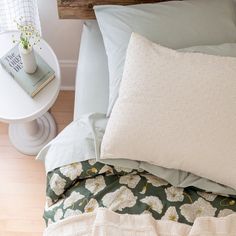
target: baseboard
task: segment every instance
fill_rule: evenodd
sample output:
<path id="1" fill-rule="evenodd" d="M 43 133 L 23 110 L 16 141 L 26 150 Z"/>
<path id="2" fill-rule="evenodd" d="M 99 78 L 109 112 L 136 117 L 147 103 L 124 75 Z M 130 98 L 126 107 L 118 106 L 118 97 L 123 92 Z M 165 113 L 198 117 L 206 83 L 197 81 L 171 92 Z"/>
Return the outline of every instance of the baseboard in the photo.
<path id="1" fill-rule="evenodd" d="M 61 85 L 60 90 L 67 91 L 74 91 L 75 90 L 75 86 L 62 86 Z"/>
<path id="2" fill-rule="evenodd" d="M 76 75 L 77 61 L 75 60 L 59 60 L 59 62 L 61 70 L 61 90 L 75 90 L 75 81 Z"/>

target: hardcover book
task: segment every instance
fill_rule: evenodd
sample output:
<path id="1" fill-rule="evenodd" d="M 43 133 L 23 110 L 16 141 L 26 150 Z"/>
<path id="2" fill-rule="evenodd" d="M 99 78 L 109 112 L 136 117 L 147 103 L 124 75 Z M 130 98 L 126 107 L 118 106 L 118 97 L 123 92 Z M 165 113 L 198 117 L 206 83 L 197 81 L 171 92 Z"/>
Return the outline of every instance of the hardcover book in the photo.
<path id="1" fill-rule="evenodd" d="M 55 73 L 53 69 L 48 65 L 38 53 L 34 51 L 37 64 L 37 69 L 35 73 L 31 74 L 26 73 L 23 68 L 23 64 L 21 60 L 20 54 L 18 49 L 18 45 L 13 48 L 4 56 L 0 59 L 0 62 L 3 67 L 12 77 L 31 97 L 33 97 L 40 91 L 51 81 L 55 78 Z"/>

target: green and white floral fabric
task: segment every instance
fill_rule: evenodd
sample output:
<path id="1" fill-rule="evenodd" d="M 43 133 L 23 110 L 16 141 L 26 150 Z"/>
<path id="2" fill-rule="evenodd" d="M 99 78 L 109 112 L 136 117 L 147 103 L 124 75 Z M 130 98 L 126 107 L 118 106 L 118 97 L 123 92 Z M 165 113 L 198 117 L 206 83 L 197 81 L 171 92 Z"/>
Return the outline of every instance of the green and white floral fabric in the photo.
<path id="1" fill-rule="evenodd" d="M 71 216 L 94 211 L 99 207 L 105 207 L 118 213 L 139 214 L 150 214 L 156 219 L 167 219 L 191 225 L 197 217 L 204 216 L 212 216 L 219 217 L 228 215 L 236 212 L 236 199 L 231 196 L 221 196 L 203 191 L 194 187 L 182 188 L 173 187 L 169 183 L 142 170 L 136 170 L 114 167 L 99 163 L 93 160 L 89 160 L 64 166 L 56 169 L 48 173 L 47 180 L 47 203 L 45 209 L 44 217 L 47 224 L 49 224 Z"/>

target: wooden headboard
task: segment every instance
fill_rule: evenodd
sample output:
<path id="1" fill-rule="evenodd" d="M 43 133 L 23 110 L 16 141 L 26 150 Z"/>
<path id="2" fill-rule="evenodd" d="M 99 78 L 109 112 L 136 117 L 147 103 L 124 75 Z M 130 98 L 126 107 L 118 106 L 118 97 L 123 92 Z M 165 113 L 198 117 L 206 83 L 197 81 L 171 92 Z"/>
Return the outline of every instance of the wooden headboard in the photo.
<path id="1" fill-rule="evenodd" d="M 57 0 L 58 8 L 59 18 L 64 19 L 94 19 L 95 15 L 93 10 L 93 6 L 96 5 L 104 5 L 108 4 L 121 5 L 128 5 L 144 3 L 148 3 L 163 2 L 168 0 Z"/>

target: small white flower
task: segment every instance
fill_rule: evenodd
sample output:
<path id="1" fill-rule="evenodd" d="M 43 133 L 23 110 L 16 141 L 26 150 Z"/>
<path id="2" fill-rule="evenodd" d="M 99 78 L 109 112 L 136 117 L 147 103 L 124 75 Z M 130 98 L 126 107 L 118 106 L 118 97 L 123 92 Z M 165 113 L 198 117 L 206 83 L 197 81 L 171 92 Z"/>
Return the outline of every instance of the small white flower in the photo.
<path id="1" fill-rule="evenodd" d="M 180 207 L 181 213 L 186 219 L 189 222 L 193 223 L 197 217 L 209 216 L 210 217 L 215 216 L 215 213 L 217 209 L 212 207 L 210 203 L 202 198 L 199 198 L 198 200 L 191 204 L 185 204 Z"/>
<path id="2" fill-rule="evenodd" d="M 103 205 L 108 208 L 114 211 L 118 210 L 120 211 L 127 207 L 133 207 L 136 203 L 137 197 L 135 197 L 131 190 L 124 186 L 122 186 L 117 190 L 113 192 L 106 194 L 102 199 Z"/>
<path id="3" fill-rule="evenodd" d="M 82 164 L 80 163 L 74 163 L 69 165 L 68 165 L 60 168 L 60 172 L 65 176 L 71 179 L 71 180 L 75 180 L 82 172 L 83 171 L 82 166 Z"/>
<path id="4" fill-rule="evenodd" d="M 167 196 L 167 200 L 172 202 L 183 201 L 184 197 L 183 192 L 183 188 L 179 188 L 171 186 L 172 187 L 170 187 L 166 189 L 165 190 Z"/>
<path id="5" fill-rule="evenodd" d="M 142 202 L 146 204 L 153 210 L 159 213 L 160 214 L 162 213 L 163 205 L 161 201 L 158 197 L 152 196 L 148 196 L 140 200 Z"/>
<path id="6" fill-rule="evenodd" d="M 96 194 L 102 190 L 106 187 L 105 181 L 103 176 L 98 176 L 95 178 L 87 179 L 85 183 L 85 186 L 91 193 Z"/>
<path id="7" fill-rule="evenodd" d="M 229 215 L 236 213 L 230 209 L 224 209 L 220 211 L 217 217 L 225 217 Z"/>
<path id="8" fill-rule="evenodd" d="M 169 207 L 166 212 L 164 216 L 163 215 L 162 220 L 168 220 L 175 221 L 177 222 L 179 218 L 179 217 L 178 215 L 175 207 Z"/>
<path id="9" fill-rule="evenodd" d="M 84 209 L 84 212 L 89 213 L 89 212 L 93 212 L 99 207 L 98 203 L 96 199 L 90 199 L 90 200 L 87 204 Z"/>
<path id="10" fill-rule="evenodd" d="M 83 199 L 84 197 L 83 195 L 78 192 L 72 192 L 70 196 L 69 197 L 65 199 L 63 208 L 65 209 L 69 207 L 79 200 Z"/>
<path id="11" fill-rule="evenodd" d="M 152 184 L 154 187 L 158 187 L 168 185 L 168 183 L 162 179 L 150 174 L 143 174 L 142 176 L 146 178 L 148 183 Z"/>
<path id="12" fill-rule="evenodd" d="M 111 167 L 107 165 L 104 166 L 100 169 L 99 174 L 107 173 L 108 174 L 113 173 L 113 171 L 112 167 Z"/>
<path id="13" fill-rule="evenodd" d="M 64 215 L 64 218 L 67 218 L 71 216 L 74 216 L 82 214 L 83 213 L 79 210 L 77 210 L 67 209 Z"/>
<path id="14" fill-rule="evenodd" d="M 204 198 L 205 200 L 210 201 L 214 201 L 217 196 L 217 195 L 209 193 L 203 192 L 198 191 L 197 194 Z"/>
<path id="15" fill-rule="evenodd" d="M 117 172 L 122 172 L 129 173 L 133 171 L 134 170 L 130 168 L 118 167 L 120 166 L 116 166 L 114 167 Z"/>
<path id="16" fill-rule="evenodd" d="M 141 178 L 140 176 L 131 174 L 127 174 L 129 175 L 122 176 L 120 177 L 119 182 L 121 184 L 127 184 L 129 188 L 135 188 L 139 182 Z"/>
<path id="17" fill-rule="evenodd" d="M 66 184 L 66 180 L 62 178 L 57 174 L 53 174 L 53 176 L 51 178 L 49 183 L 51 188 L 57 196 L 58 195 L 59 195 L 63 193 L 64 192 L 64 188 Z"/>
<path id="18" fill-rule="evenodd" d="M 55 214 L 54 217 L 54 221 L 57 222 L 58 221 L 63 217 L 63 213 L 62 209 L 58 209 Z"/>
<path id="19" fill-rule="evenodd" d="M 88 161 L 88 162 L 91 166 L 95 164 L 97 162 L 96 159 L 91 159 L 89 160 Z"/>

